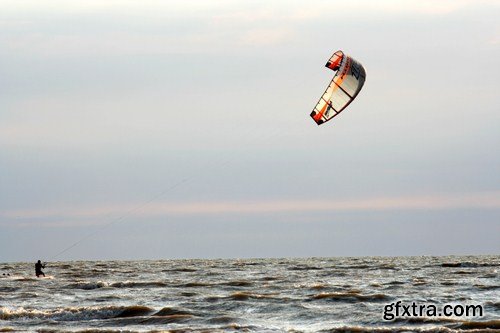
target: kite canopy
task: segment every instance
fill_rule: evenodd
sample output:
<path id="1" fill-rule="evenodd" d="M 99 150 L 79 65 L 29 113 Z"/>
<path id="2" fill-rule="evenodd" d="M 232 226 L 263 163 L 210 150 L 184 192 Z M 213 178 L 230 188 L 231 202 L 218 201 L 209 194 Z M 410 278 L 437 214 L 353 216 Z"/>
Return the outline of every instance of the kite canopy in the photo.
<path id="1" fill-rule="evenodd" d="M 315 121 L 319 125 L 332 119 L 345 109 L 356 97 L 363 86 L 366 78 L 366 73 L 364 68 L 361 64 L 351 57 L 345 54 L 341 51 L 336 51 L 325 66 L 332 70 L 337 71 L 329 85 L 312 112 L 311 116 Z"/>

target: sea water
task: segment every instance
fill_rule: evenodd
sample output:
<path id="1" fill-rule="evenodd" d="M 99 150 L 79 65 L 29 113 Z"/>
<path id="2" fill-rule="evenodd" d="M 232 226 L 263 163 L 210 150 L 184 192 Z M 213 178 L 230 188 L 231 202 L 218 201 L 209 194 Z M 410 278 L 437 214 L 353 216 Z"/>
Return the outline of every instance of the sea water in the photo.
<path id="1" fill-rule="evenodd" d="M 46 278 L 35 278 L 34 263 L 0 263 L 0 331 L 87 332 L 138 332 L 161 331 L 186 332 L 430 332 L 487 332 L 500 331 L 500 256 L 469 256 L 465 257 L 391 257 L 268 259 L 119 261 L 91 261 L 49 262 L 45 268 Z M 474 316 L 441 316 L 407 313 L 384 319 L 384 309 L 397 302 L 442 308 L 445 304 L 460 305 L 481 305 L 482 313 L 476 312 Z"/>

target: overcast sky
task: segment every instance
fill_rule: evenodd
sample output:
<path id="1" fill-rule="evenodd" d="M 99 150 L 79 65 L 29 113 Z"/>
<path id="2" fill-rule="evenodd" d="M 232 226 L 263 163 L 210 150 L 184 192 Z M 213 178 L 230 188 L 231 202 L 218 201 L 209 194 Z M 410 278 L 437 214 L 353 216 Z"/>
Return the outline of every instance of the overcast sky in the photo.
<path id="1" fill-rule="evenodd" d="M 35 1 L 0 1 L 0 261 L 249 257 L 500 254 L 500 110 L 498 78 L 500 74 L 500 1 L 317 1 Z M 308 116 L 334 74 L 323 65 L 338 48 L 351 55 L 365 66 L 368 78 L 358 98 L 337 118 L 319 127 Z"/>

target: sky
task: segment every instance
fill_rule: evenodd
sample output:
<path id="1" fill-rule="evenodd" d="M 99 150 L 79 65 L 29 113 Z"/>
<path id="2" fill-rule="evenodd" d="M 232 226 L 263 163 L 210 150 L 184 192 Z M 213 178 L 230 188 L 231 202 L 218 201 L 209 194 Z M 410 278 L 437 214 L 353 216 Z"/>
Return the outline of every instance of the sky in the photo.
<path id="1" fill-rule="evenodd" d="M 498 99 L 500 68 L 500 1 L 389 1 L 264 1 L 218 0 L 168 1 L 42 1 L 4 0 L 0 2 L 0 262 L 44 260 L 77 260 L 347 256 L 457 255 L 500 254 L 500 103 Z M 365 66 L 368 75 L 362 91 L 345 112 L 320 127 L 308 116 L 334 74 L 323 65 L 340 48 Z"/>

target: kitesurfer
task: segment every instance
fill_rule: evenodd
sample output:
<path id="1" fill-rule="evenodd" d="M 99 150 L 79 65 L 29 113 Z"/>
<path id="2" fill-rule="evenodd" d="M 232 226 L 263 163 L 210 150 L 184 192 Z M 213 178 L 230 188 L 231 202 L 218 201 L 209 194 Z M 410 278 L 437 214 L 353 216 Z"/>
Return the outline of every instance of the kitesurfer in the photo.
<path id="1" fill-rule="evenodd" d="M 42 270 L 42 268 L 45 268 L 45 265 L 42 264 L 40 260 L 38 260 L 38 261 L 35 265 L 35 273 L 37 277 L 40 277 L 40 275 L 44 275 L 42 276 L 45 277 L 45 275 Z"/>

